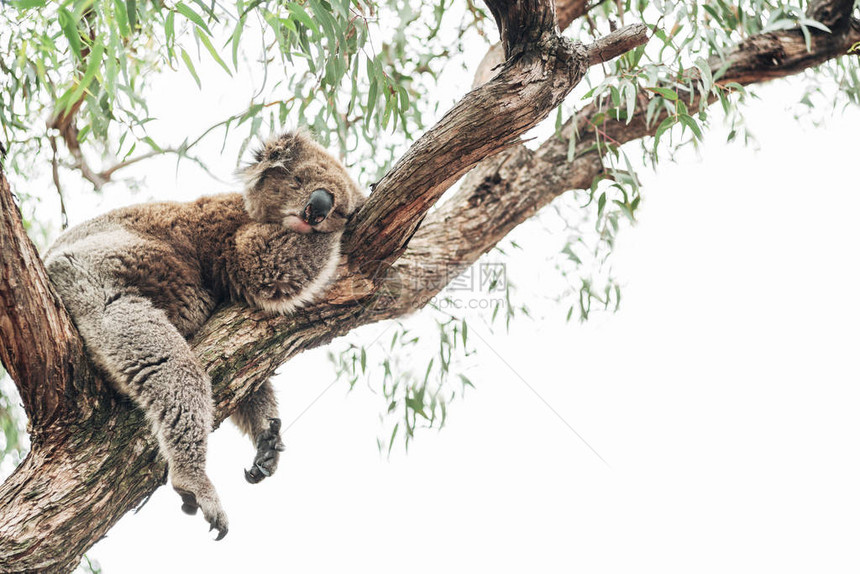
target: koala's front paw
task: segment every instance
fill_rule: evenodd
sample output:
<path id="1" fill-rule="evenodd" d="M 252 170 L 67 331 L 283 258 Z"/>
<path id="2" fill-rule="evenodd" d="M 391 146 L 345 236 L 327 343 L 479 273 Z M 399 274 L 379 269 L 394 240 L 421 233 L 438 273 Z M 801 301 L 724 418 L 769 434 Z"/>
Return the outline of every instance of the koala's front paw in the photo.
<path id="1" fill-rule="evenodd" d="M 245 477 L 248 482 L 254 484 L 258 483 L 275 472 L 279 459 L 279 453 L 285 449 L 284 445 L 281 440 L 280 435 L 281 421 L 277 418 L 269 418 L 270 425 L 269 429 L 265 430 L 259 434 L 256 441 L 257 447 L 257 451 L 252 467 L 245 471 Z"/>
<path id="2" fill-rule="evenodd" d="M 178 486 L 174 484 L 174 488 L 181 497 L 183 502 L 182 507 L 183 512 L 190 515 L 196 514 L 197 510 L 201 508 L 204 517 L 210 525 L 210 530 L 217 530 L 218 534 L 214 540 L 222 540 L 228 531 L 228 522 L 227 515 L 221 507 L 220 502 L 213 486 L 207 481 L 192 489 Z"/>

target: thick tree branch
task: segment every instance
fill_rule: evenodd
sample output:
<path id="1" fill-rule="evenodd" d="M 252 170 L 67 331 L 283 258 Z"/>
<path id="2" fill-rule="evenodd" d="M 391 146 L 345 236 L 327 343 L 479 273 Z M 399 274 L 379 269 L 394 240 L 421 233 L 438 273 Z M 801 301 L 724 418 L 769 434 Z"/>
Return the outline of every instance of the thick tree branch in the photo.
<path id="1" fill-rule="evenodd" d="M 470 92 L 431 129 L 420 138 L 377 185 L 366 206 L 356 217 L 351 230 L 352 236 L 344 246 L 346 252 L 353 254 L 353 262 L 360 265 L 375 260 L 392 261 L 400 255 L 425 214 L 444 192 L 477 162 L 504 149 L 520 135 L 544 119 L 581 79 L 589 56 L 581 44 L 568 41 L 556 34 L 552 3 L 535 1 L 515 2 L 488 2 L 499 24 L 509 58 L 498 74 L 484 85 Z"/>
<path id="2" fill-rule="evenodd" d="M 548 36 L 541 52 L 526 52 L 507 61 L 500 72 L 488 82 L 470 92 L 429 131 L 422 136 L 379 183 L 365 207 L 356 219 L 352 235 L 345 244 L 344 251 L 351 254 L 351 263 L 361 267 L 373 261 L 393 261 L 402 253 L 427 211 L 450 186 L 480 160 L 489 157 L 511 145 L 517 137 L 546 117 L 581 79 L 587 62 L 599 62 L 647 42 L 647 27 L 639 24 L 627 27 L 586 48 L 557 36 Z"/>
<path id="3" fill-rule="evenodd" d="M 17 386 L 37 442 L 39 429 L 57 419 L 64 407 L 65 398 L 72 390 L 76 375 L 87 370 L 80 339 L 63 306 L 53 291 L 35 248 L 25 232 L 7 180 L 0 167 L 0 359 Z"/>
<path id="4" fill-rule="evenodd" d="M 556 5 L 556 16 L 559 29 L 564 30 L 574 21 L 586 13 L 594 5 L 601 0 L 596 0 L 592 3 L 582 0 L 557 0 Z"/>
<path id="5" fill-rule="evenodd" d="M 818 32 L 812 33 L 810 49 L 808 51 L 802 32 L 798 29 L 762 34 L 751 37 L 727 52 L 725 59 L 712 58 L 709 63 L 713 74 L 727 64 L 723 75 L 715 83 L 724 86 L 733 82 L 745 85 L 764 82 L 796 74 L 834 58 L 845 55 L 852 45 L 860 40 L 860 22 L 853 20 L 838 33 L 832 34 Z M 591 120 L 599 112 L 597 104 L 591 104 L 582 110 L 562 128 L 562 138 L 554 138 L 545 143 L 538 152 L 539 157 L 553 165 L 564 166 L 563 171 L 570 176 L 574 176 L 575 168 L 567 162 L 567 140 L 575 121 L 579 136 L 577 151 L 581 151 L 593 144 L 594 125 Z M 606 117 L 600 125 L 601 132 L 612 140 L 623 143 L 654 134 L 665 112 L 653 119 L 649 125 L 646 121 L 645 104 L 642 104 L 629 122 Z M 685 101 L 690 109 L 695 110 L 702 104 L 700 92 L 693 94 L 679 94 Z M 716 96 L 712 94 L 706 103 L 715 102 Z M 589 187 L 590 179 L 580 187 Z"/>
<path id="6" fill-rule="evenodd" d="M 632 41 L 628 48 L 624 46 L 625 37 L 617 35 L 620 30 L 598 40 L 598 41 L 588 47 L 589 55 L 589 66 L 610 60 L 639 45 L 644 42 Z M 505 53 L 501 42 L 491 46 L 479 65 L 472 85 L 472 89 L 482 85 L 494 76 L 496 71 L 505 60 Z M 556 11 L 558 28 L 563 31 L 576 19 L 603 0 L 597 0 L 592 5 L 580 0 L 560 0 L 557 4 Z M 628 40 L 634 40 L 638 35 L 640 31 L 627 28 Z"/>
<path id="7" fill-rule="evenodd" d="M 851 23 L 851 16 L 854 6 L 854 0 L 811 0 L 806 11 L 807 16 L 829 27 L 835 34 L 845 29 Z"/>
<path id="8" fill-rule="evenodd" d="M 555 5 L 554 0 L 486 0 L 485 2 L 493 15 L 499 30 L 501 42 L 504 49 L 505 57 L 510 58 L 521 52 L 527 51 L 536 45 L 545 43 L 547 37 L 553 35 L 556 26 Z"/>

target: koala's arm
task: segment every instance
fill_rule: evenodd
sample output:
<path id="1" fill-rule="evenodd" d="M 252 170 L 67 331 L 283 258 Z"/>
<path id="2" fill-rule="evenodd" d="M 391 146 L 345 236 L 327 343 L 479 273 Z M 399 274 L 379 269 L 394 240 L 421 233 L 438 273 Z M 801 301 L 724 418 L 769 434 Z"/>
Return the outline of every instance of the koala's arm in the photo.
<path id="1" fill-rule="evenodd" d="M 252 222 L 240 227 L 227 250 L 226 257 L 227 280 L 233 297 L 242 299 L 253 306 L 275 313 L 288 313 L 313 299 L 324 291 L 327 284 L 334 276 L 340 257 L 340 243 L 341 233 L 318 233 L 300 234 L 277 225 Z"/>
<path id="2" fill-rule="evenodd" d="M 277 468 L 279 460 L 279 454 L 284 448 L 280 435 L 281 422 L 278 416 L 277 400 L 274 390 L 270 381 L 265 381 L 262 385 L 242 401 L 231 417 L 232 421 L 238 426 L 240 430 L 250 437 L 257 451 L 251 468 L 245 471 L 245 476 L 249 483 L 256 483 L 273 474 Z"/>

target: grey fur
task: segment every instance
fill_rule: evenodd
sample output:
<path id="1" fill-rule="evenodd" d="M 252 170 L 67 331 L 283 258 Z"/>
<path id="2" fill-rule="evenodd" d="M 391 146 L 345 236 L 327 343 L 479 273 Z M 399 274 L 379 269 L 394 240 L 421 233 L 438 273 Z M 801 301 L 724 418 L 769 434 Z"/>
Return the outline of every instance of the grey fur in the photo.
<path id="1" fill-rule="evenodd" d="M 198 507 L 221 539 L 227 532 L 228 521 L 205 469 L 207 440 L 213 421 L 211 383 L 186 342 L 202 325 L 224 299 L 243 300 L 268 312 L 288 313 L 323 293 L 337 266 L 341 233 L 347 220 L 365 200 L 340 163 L 304 134 L 287 133 L 266 143 L 243 173 L 247 186 L 243 195 L 231 194 L 203 198 L 191 203 L 151 203 L 113 211 L 63 233 L 44 258 L 50 276 L 80 332 L 92 359 L 114 385 L 143 409 L 168 464 L 172 485 L 182 498 L 184 511 L 194 514 Z M 245 474 L 250 482 L 258 482 L 275 471 L 282 446 L 275 394 L 267 380 L 234 412 L 233 420 L 258 448 L 253 467 Z M 333 206 L 325 220 L 312 228 L 302 221 L 302 209 L 315 189 L 325 189 L 333 198 Z"/>

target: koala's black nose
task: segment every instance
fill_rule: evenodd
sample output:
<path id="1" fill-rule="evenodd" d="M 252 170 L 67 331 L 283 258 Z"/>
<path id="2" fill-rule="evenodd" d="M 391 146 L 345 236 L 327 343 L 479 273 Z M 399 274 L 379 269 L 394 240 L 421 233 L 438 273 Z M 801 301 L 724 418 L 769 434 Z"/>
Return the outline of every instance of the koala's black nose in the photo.
<path id="1" fill-rule="evenodd" d="M 302 219 L 307 223 L 311 225 L 316 225 L 322 222 L 327 216 L 333 205 L 333 197 L 329 192 L 323 189 L 318 189 L 313 191 L 307 204 L 303 210 L 302 215 Z"/>

